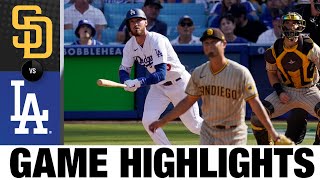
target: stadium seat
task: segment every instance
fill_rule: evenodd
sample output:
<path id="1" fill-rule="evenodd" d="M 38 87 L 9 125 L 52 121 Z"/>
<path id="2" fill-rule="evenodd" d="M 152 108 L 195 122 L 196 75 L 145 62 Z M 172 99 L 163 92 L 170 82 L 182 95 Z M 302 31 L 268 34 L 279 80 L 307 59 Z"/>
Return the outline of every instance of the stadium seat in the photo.
<path id="1" fill-rule="evenodd" d="M 66 44 L 70 44 L 74 42 L 77 38 L 74 33 L 74 30 L 72 29 L 67 29 L 69 30 L 64 30 L 64 43 Z"/>
<path id="2" fill-rule="evenodd" d="M 161 9 L 161 13 L 159 14 L 171 15 L 175 15 L 179 16 L 187 14 L 188 15 L 205 15 L 205 8 L 203 4 L 187 3 L 162 3 L 163 9 Z"/>
<path id="3" fill-rule="evenodd" d="M 167 37 L 170 41 L 174 39 L 179 35 L 176 27 L 168 27 Z"/>
<path id="4" fill-rule="evenodd" d="M 73 4 L 71 3 L 65 3 L 64 5 L 64 9 L 65 9 L 71 6 Z"/>
<path id="5" fill-rule="evenodd" d="M 92 0 L 94 1 L 90 4 L 93 6 L 101 10 L 103 10 L 104 6 L 103 2 L 100 0 Z"/>
<path id="6" fill-rule="evenodd" d="M 201 37 L 203 33 L 207 28 L 206 27 L 202 27 L 200 28 L 195 28 L 194 32 L 193 33 L 194 36 Z"/>
<path id="7" fill-rule="evenodd" d="M 116 42 L 116 40 L 117 28 L 106 28 L 108 29 L 104 29 L 102 33 L 102 40 L 101 40 L 103 44 L 107 45 L 108 44 Z"/>
<path id="8" fill-rule="evenodd" d="M 178 23 L 180 16 L 174 15 L 160 14 L 158 17 L 158 19 L 165 22 L 166 24 L 167 22 L 168 27 L 176 27 Z"/>
<path id="9" fill-rule="evenodd" d="M 187 15 L 185 14 L 179 16 L 177 15 L 173 15 L 161 14 L 159 15 L 159 19 L 167 23 L 168 26 L 172 26 L 176 27 L 178 24 L 179 18 L 184 15 Z M 193 19 L 194 24 L 196 28 L 201 27 L 206 27 L 207 21 L 207 16 L 205 15 L 193 15 L 193 14 L 189 16 Z"/>
<path id="10" fill-rule="evenodd" d="M 105 3 L 104 6 L 104 12 L 105 16 L 112 15 L 120 15 L 125 16 L 128 10 L 132 8 L 141 8 L 143 7 L 143 3 L 128 3 L 124 4 L 112 3 Z"/>
<path id="11" fill-rule="evenodd" d="M 109 28 L 114 28 L 118 29 L 121 24 L 125 18 L 125 15 L 121 14 L 123 15 L 114 14 L 110 15 L 106 14 L 105 15 L 108 25 Z"/>

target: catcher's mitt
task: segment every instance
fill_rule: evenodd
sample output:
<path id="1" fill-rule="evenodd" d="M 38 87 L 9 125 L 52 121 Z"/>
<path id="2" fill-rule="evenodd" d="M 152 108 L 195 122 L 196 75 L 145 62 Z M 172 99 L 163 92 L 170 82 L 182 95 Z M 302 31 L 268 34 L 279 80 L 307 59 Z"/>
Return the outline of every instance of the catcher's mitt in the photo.
<path id="1" fill-rule="evenodd" d="M 295 145 L 295 143 L 290 139 L 284 135 L 281 134 L 277 140 L 277 141 L 274 142 L 275 145 Z"/>

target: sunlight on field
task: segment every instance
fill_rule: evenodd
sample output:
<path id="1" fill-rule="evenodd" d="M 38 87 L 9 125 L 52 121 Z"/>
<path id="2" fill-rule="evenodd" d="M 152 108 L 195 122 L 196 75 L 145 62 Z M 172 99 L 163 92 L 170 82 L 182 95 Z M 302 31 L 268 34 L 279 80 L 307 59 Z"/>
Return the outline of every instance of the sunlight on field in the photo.
<path id="1" fill-rule="evenodd" d="M 108 123 L 103 122 L 89 123 L 82 122 L 76 123 L 70 123 L 66 122 L 64 126 L 64 141 L 66 145 L 152 145 L 153 143 L 149 136 L 142 126 L 141 122 L 123 123 L 116 123 L 118 122 Z M 173 145 L 197 145 L 199 142 L 199 136 L 195 135 L 190 132 L 179 122 L 173 122 L 166 126 L 164 129 L 169 139 Z M 308 123 L 308 130 L 302 145 L 312 145 L 314 140 L 316 125 L 317 122 L 313 121 Z M 272 121 L 277 131 L 284 134 L 286 127 L 286 122 L 278 122 Z M 248 125 L 248 145 L 255 145 L 256 143 L 249 124 Z"/>

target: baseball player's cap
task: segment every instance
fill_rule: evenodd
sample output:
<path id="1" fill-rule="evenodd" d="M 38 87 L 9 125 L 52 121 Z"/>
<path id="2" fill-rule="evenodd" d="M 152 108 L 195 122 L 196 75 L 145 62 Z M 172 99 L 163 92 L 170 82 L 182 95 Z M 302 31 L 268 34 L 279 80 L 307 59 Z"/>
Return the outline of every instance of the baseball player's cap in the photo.
<path id="1" fill-rule="evenodd" d="M 190 24 L 191 27 L 193 25 L 193 21 L 191 17 L 187 15 L 185 15 L 181 17 L 180 18 L 178 22 L 178 25 L 182 25 L 183 26 L 187 24 Z M 189 21 L 189 23 L 186 23 L 186 21 Z"/>
<path id="2" fill-rule="evenodd" d="M 225 38 L 225 37 L 221 30 L 217 28 L 209 28 L 204 32 L 203 33 L 203 34 L 201 38 L 200 39 L 201 43 L 202 42 L 207 39 L 209 38 L 218 39 L 222 41 L 226 41 Z"/>
<path id="3" fill-rule="evenodd" d="M 156 5 L 160 8 L 158 9 L 161 9 L 164 7 L 161 5 L 161 1 L 159 0 L 145 0 L 144 5 L 145 6 L 152 5 Z"/>
<path id="4" fill-rule="evenodd" d="M 79 32 L 78 32 L 81 27 L 81 26 L 86 25 L 90 27 L 92 31 L 92 32 L 91 36 L 94 37 L 96 33 L 95 27 L 94 27 L 93 23 L 88 20 L 84 19 L 85 20 L 80 20 L 78 23 L 78 25 L 75 31 L 75 35 L 79 38 L 80 37 Z"/>

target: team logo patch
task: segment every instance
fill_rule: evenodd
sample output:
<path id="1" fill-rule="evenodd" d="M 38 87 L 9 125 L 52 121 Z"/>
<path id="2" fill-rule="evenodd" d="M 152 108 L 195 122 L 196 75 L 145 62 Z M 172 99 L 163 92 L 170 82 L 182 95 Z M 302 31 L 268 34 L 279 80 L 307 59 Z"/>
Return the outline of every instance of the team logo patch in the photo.
<path id="1" fill-rule="evenodd" d="M 290 64 L 294 64 L 296 62 L 291 59 L 288 63 Z"/>
<path id="2" fill-rule="evenodd" d="M 161 51 L 157 49 L 155 49 L 156 54 L 158 57 L 162 57 L 163 55 Z"/>
<path id="3" fill-rule="evenodd" d="M 132 15 L 136 14 L 136 13 L 132 8 L 130 11 L 130 15 Z"/>
<path id="4" fill-rule="evenodd" d="M 209 28 L 207 31 L 207 35 L 213 35 L 213 29 Z"/>
<path id="5" fill-rule="evenodd" d="M 247 84 L 246 87 L 246 91 L 250 93 L 253 93 L 254 91 L 254 86 L 251 84 Z"/>

